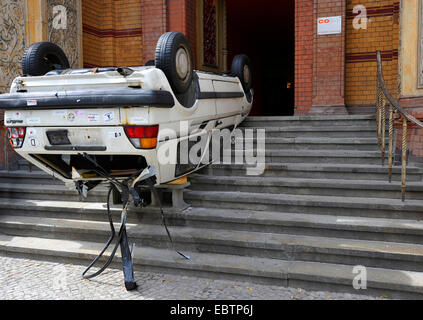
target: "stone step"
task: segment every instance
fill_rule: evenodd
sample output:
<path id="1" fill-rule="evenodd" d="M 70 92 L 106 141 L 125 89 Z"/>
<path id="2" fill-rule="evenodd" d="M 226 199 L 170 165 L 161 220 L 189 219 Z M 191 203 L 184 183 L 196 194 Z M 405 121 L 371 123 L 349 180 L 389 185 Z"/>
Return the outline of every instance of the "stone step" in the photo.
<path id="1" fill-rule="evenodd" d="M 247 193 L 252 191 L 256 192 L 255 188 L 260 185 L 262 193 L 268 192 L 273 194 L 280 193 L 310 195 L 345 196 L 352 197 L 364 197 L 377 198 L 388 197 L 392 199 L 400 199 L 400 185 L 396 182 L 389 183 L 384 181 L 358 180 L 315 179 L 301 178 L 273 177 L 237 176 L 239 177 L 206 176 L 192 175 L 190 178 L 193 183 L 192 190 L 209 191 L 212 193 L 215 191 L 238 191 L 243 193 Z M 7 182 L 9 183 L 0 183 L 0 197 L 5 198 L 16 199 L 17 202 L 21 199 L 46 200 L 60 200 L 81 201 L 85 203 L 94 202 L 106 202 L 107 185 L 101 185 L 88 192 L 88 198 L 83 198 L 78 194 L 76 190 L 69 189 L 62 184 L 51 184 L 17 183 Z M 406 188 L 408 201 L 422 198 L 422 188 L 421 183 L 409 181 Z"/>
<path id="2" fill-rule="evenodd" d="M 218 176 L 195 174 L 190 176 L 191 190 L 208 191 L 254 192 L 276 194 L 290 194 L 336 196 L 401 199 L 401 182 L 395 182 L 364 180 L 318 179 L 297 178 L 275 177 L 256 177 L 248 176 L 244 177 L 228 176 Z M 406 189 L 407 195 L 407 199 L 419 200 L 423 199 L 423 182 L 409 182 Z"/>
<path id="3" fill-rule="evenodd" d="M 270 211 L 260 211 L 236 209 L 221 209 L 192 207 L 182 212 L 178 212 L 165 209 L 165 213 L 169 226 L 182 226 L 194 228 L 203 228 L 219 230 L 293 234 L 297 235 L 320 236 L 324 235 L 335 238 L 340 238 L 411 243 L 423 243 L 423 226 L 422 222 L 415 220 L 374 218 L 307 214 Z M 82 220 L 92 222 L 98 221 L 103 222 L 107 221 L 105 203 L 84 203 L 67 201 L 23 200 L 16 202 L 10 199 L 0 199 L 0 216 L 28 217 L 38 219 L 46 218 L 55 219 L 61 219 L 65 221 Z M 145 208 L 130 208 L 128 215 L 128 223 L 137 224 L 162 225 L 161 216 L 158 208 L 152 207 Z M 120 221 L 121 208 L 116 207 L 111 210 L 114 221 Z"/>
<path id="4" fill-rule="evenodd" d="M 244 256 L 288 260 L 338 263 L 354 265 L 360 264 L 373 267 L 398 268 L 413 271 L 422 271 L 423 249 L 422 245 L 375 241 L 369 241 L 322 237 L 318 237 L 238 231 L 213 230 L 187 227 L 172 227 L 173 240 L 178 250 L 194 252 L 230 254 L 236 256 Z M 108 237 L 110 232 L 108 222 L 76 221 L 66 221 L 55 219 L 2 216 L 0 222 L 3 234 L 21 236 L 83 241 L 104 242 Z M 128 224 L 127 228 L 129 239 L 139 247 L 170 248 L 165 230 L 161 226 Z"/>
<path id="5" fill-rule="evenodd" d="M 285 164 L 267 163 L 265 169 L 264 173 L 259 176 L 268 177 L 310 178 L 321 179 L 349 179 L 353 180 L 357 179 L 362 180 L 388 180 L 388 168 L 380 165 L 346 164 L 339 163 L 337 164 L 332 164 L 318 163 L 314 164 L 304 163 L 289 163 Z M 243 165 L 214 164 L 199 171 L 204 174 L 219 176 L 244 176 L 247 174 L 246 169 L 249 166 Z M 409 166 L 407 168 L 407 181 L 421 181 L 423 170 L 420 168 Z M 401 167 L 395 166 L 393 169 L 393 181 L 401 181 Z"/>
<path id="6" fill-rule="evenodd" d="M 350 292 L 356 292 L 352 285 L 354 277 L 357 275 L 351 265 L 297 261 L 287 261 L 275 259 L 243 257 L 224 254 L 215 254 L 196 252 L 183 252 L 191 257 L 190 261 L 182 258 L 172 250 L 146 247 L 135 247 L 134 258 L 134 266 L 136 271 L 152 272 L 162 272 L 178 274 L 219 278 L 294 287 L 300 287 L 305 289 Z M 102 250 L 103 244 L 94 242 L 70 240 L 48 239 L 33 237 L 24 237 L 4 235 L 0 235 L 0 252 L 5 255 L 29 257 L 36 259 L 82 264 L 87 265 Z M 396 298 L 423 298 L 423 275 L 419 272 L 367 267 L 367 287 L 366 294 L 379 296 L 386 295 Z M 120 266 L 119 249 L 113 266 Z M 107 252 L 101 262 L 108 258 L 110 252 Z"/>
<path id="7" fill-rule="evenodd" d="M 194 228 L 186 227 L 172 227 L 171 232 L 175 247 L 180 251 L 224 254 L 228 254 L 236 256 L 266 258 L 291 261 L 305 261 L 357 265 L 414 271 L 423 271 L 423 245 L 417 244 L 335 238 L 297 235 L 227 230 L 212 230 L 204 228 Z M 108 222 L 98 222 L 79 220 L 70 221 L 59 219 L 5 216 L 0 216 L 0 222 L 1 232 L 6 235 L 82 241 L 105 242 L 110 235 L 110 227 Z M 163 226 L 143 224 L 133 224 L 127 223 L 127 230 L 130 241 L 138 247 L 149 247 L 165 249 L 173 249 Z M 120 225 L 116 224 L 114 228 L 118 229 Z"/>
<path id="8" fill-rule="evenodd" d="M 314 126 L 345 126 L 360 125 L 365 126 L 374 125 L 376 122 L 376 117 L 372 115 L 344 116 L 310 116 L 305 116 L 277 117 L 249 117 L 240 125 L 243 127 L 262 127 L 266 128 L 271 127 L 296 126 L 303 126 L 307 127 Z"/>
<path id="9" fill-rule="evenodd" d="M 41 171 L 39 168 L 32 164 L 31 164 L 25 159 L 19 156 L 18 160 L 16 162 L 17 165 L 17 170 L 25 170 L 30 172 L 34 171 L 39 172 L 37 171 Z M 16 167 L 16 166 L 12 166 L 12 167 Z"/>
<path id="10" fill-rule="evenodd" d="M 265 146 L 267 150 L 350 150 L 373 151 L 378 151 L 377 138 L 315 138 L 302 137 L 296 138 L 281 138 L 269 137 L 264 140 L 255 138 L 236 139 L 233 148 L 241 149 L 246 148 L 246 149 L 257 148 L 257 144 L 262 145 L 265 141 Z"/>
<path id="11" fill-rule="evenodd" d="M 85 203 L 92 202 L 106 202 L 107 191 L 106 186 L 100 186 L 88 192 L 88 198 L 81 197 L 75 189 L 69 189 L 63 184 L 49 184 L 25 183 L 0 183 L 0 197 L 5 198 L 16 199 L 17 202 L 22 199 L 45 200 L 69 200 L 85 202 Z"/>
<path id="12" fill-rule="evenodd" d="M 381 153 L 377 151 L 356 151 L 334 150 L 265 150 L 265 159 L 258 159 L 259 164 L 265 161 L 265 163 L 279 163 L 283 164 L 290 163 L 331 163 L 338 164 L 336 163 L 351 164 L 381 164 Z M 241 164 L 246 163 L 243 161 L 255 161 L 255 153 L 253 153 L 254 159 L 244 159 L 248 155 L 242 150 L 234 150 L 232 153 L 232 160 L 233 164 Z"/>
<path id="13" fill-rule="evenodd" d="M 0 170 L 0 181 L 3 183 L 15 183 L 24 184 L 29 183 L 43 185 L 48 184 L 63 185 L 64 183 L 60 180 L 49 175 L 43 171 L 39 170 L 38 171 L 34 171 L 20 170 L 12 171 Z"/>
<path id="14" fill-rule="evenodd" d="M 296 126 L 278 127 L 273 127 L 261 128 L 265 130 L 266 137 L 293 138 L 302 137 L 307 137 L 336 138 L 372 138 L 377 137 L 376 125 L 372 126 L 337 126 L 325 127 L 327 126 L 319 127 Z M 256 128 L 249 128 L 241 127 L 240 129 L 244 131 L 247 129 L 254 129 L 254 134 L 256 134 Z"/>
<path id="15" fill-rule="evenodd" d="M 400 200 L 377 198 L 345 197 L 307 195 L 271 194 L 239 192 L 207 191 L 202 191 L 186 190 L 184 196 L 186 201 L 195 207 L 203 207 L 233 209 L 288 212 L 292 213 L 296 213 L 344 216 L 366 217 L 400 219 L 414 219 L 421 220 L 423 213 L 423 205 L 422 201 L 416 200 L 407 200 L 403 202 Z"/>
<path id="16" fill-rule="evenodd" d="M 357 106 L 352 105 L 350 106 L 346 106 L 347 110 L 349 115 L 372 115 L 375 117 L 374 115 L 376 114 L 376 109 L 375 105 L 364 105 L 366 106 L 361 105 L 357 105 Z"/>

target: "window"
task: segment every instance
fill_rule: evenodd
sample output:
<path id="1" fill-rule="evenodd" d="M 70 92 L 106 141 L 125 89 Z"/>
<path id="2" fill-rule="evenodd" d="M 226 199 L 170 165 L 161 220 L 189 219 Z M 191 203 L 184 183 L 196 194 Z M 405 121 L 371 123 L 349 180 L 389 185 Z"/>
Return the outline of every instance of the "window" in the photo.
<path id="1" fill-rule="evenodd" d="M 197 54 L 198 70 L 220 72 L 226 71 L 226 19 L 225 0 L 197 0 L 197 27 L 198 43 Z"/>

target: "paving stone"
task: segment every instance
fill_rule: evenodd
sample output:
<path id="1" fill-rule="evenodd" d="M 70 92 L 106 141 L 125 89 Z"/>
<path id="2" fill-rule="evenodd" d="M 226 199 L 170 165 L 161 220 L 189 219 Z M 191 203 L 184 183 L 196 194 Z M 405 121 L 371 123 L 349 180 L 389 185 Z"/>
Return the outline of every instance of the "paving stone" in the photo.
<path id="1" fill-rule="evenodd" d="M 51 300 L 55 299 L 66 300 L 170 300 L 178 299 L 185 300 L 201 300 L 205 299 L 214 300 L 312 300 L 363 300 L 384 299 L 361 295 L 327 292 L 316 292 L 295 288 L 291 288 L 215 279 L 207 279 L 184 276 L 160 274 L 147 272 L 136 272 L 135 276 L 139 285 L 138 289 L 133 292 L 127 292 L 123 285 L 122 271 L 118 269 L 109 269 L 97 278 L 90 280 L 81 280 L 81 274 L 86 267 L 77 265 L 63 264 L 18 258 L 0 257 L 0 300 L 26 299 L 31 300 Z"/>

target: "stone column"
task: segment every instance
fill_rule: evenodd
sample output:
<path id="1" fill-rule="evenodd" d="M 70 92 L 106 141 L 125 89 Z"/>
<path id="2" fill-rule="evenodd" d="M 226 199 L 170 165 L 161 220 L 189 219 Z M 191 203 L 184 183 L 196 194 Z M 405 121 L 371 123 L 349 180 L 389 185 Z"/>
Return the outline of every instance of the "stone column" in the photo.
<path id="1" fill-rule="evenodd" d="M 46 0 L 25 0 L 25 18 L 26 40 L 26 47 L 36 42 L 43 41 L 47 41 L 47 23 L 46 12 L 47 14 Z"/>

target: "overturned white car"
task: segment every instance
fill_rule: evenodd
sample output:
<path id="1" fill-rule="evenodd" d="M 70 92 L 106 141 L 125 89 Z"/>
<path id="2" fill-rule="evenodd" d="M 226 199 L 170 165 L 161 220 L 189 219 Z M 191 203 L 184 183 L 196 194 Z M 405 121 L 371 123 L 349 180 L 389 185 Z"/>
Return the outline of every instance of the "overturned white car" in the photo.
<path id="1" fill-rule="evenodd" d="M 197 163 L 180 163 L 179 145 L 185 140 L 194 141 L 196 136 L 205 135 L 209 144 L 211 130 L 225 128 L 234 129 L 246 118 L 251 109 L 253 97 L 251 86 L 251 66 L 247 56 L 241 55 L 235 57 L 230 75 L 194 71 L 192 52 L 186 37 L 182 33 L 168 32 L 160 38 L 157 46 L 154 66 L 86 69 L 71 70 L 62 49 L 49 42 L 35 43 L 26 50 L 23 59 L 23 76 L 14 80 L 9 94 L 0 95 L 0 108 L 5 110 L 4 122 L 8 129 L 10 144 L 21 156 L 48 173 L 66 182 L 82 181 L 94 184 L 104 179 L 96 170 L 96 165 L 117 179 L 127 177 L 149 166 L 156 168 L 158 185 L 173 181 L 199 169 L 212 161 L 212 156 Z M 173 155 L 174 161 L 159 162 L 159 148 L 164 143 L 173 144 L 178 151 Z M 176 133 L 173 138 L 168 132 Z M 181 123 L 185 122 L 186 131 Z"/>
<path id="2" fill-rule="evenodd" d="M 92 278 L 102 273 L 111 262 L 119 245 L 121 249 L 125 286 L 127 290 L 134 290 L 137 286 L 134 276 L 132 258 L 126 231 L 126 215 L 130 204 L 145 206 L 151 204 L 151 192 L 161 208 L 162 220 L 171 243 L 172 239 L 166 225 L 165 218 L 156 186 L 174 181 L 191 173 L 213 161 L 213 153 L 209 152 L 213 130 L 226 128 L 235 129 L 249 114 L 252 104 L 251 74 L 249 58 L 244 55 L 236 56 L 233 62 L 231 75 L 220 75 L 194 71 L 192 53 L 187 39 L 182 33 L 166 33 L 158 41 L 154 66 L 86 69 L 72 70 L 64 53 L 60 48 L 49 42 L 34 43 L 25 51 L 22 68 L 25 75 L 14 80 L 9 94 L 0 95 L 0 109 L 5 109 L 4 123 L 7 127 L 11 146 L 23 157 L 43 170 L 67 183 L 75 184 L 78 191 L 83 195 L 102 181 L 110 182 L 107 198 L 107 210 L 111 231 L 111 235 L 104 248 L 83 273 L 84 279 Z M 119 233 L 115 232 L 110 206 L 110 198 L 113 193 L 113 204 L 123 204 Z M 103 266 L 96 273 L 86 274 L 97 263 L 117 235 L 118 239 L 111 254 Z M 192 158 L 187 155 L 190 143 L 203 140 L 203 147 L 196 149 L 197 157 Z M 185 260 L 190 258 L 177 251 Z M 162 154 L 163 150 L 173 151 Z"/>

